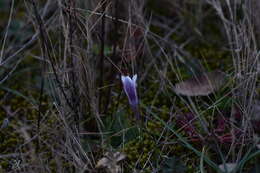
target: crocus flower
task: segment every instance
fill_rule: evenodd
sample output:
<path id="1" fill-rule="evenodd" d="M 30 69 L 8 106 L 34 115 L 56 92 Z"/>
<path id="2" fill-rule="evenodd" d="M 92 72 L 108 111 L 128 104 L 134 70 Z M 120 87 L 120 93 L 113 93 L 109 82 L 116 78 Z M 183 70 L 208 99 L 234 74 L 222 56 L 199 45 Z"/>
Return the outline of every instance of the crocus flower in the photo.
<path id="1" fill-rule="evenodd" d="M 128 98 L 129 102 L 130 105 L 132 106 L 136 106 L 138 103 L 138 101 L 136 89 L 136 85 L 137 75 L 134 75 L 132 78 L 132 79 L 128 76 L 123 76 L 122 74 L 121 78 L 123 85 L 124 90 Z"/>
<path id="2" fill-rule="evenodd" d="M 137 77 L 136 73 L 132 78 L 132 79 L 128 76 L 126 76 L 122 75 L 121 78 L 123 85 L 124 90 L 128 98 L 129 102 L 129 103 L 131 106 L 137 117 L 138 118 L 139 118 L 138 107 L 138 100 L 136 88 L 137 84 L 136 83 Z"/>

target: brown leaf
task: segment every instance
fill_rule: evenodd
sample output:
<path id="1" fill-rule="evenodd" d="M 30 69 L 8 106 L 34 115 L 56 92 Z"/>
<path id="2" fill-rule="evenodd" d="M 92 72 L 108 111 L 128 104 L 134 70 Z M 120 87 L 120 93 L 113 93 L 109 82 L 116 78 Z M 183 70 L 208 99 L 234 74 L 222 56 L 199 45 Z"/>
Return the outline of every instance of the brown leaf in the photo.
<path id="1" fill-rule="evenodd" d="M 219 70 L 215 70 L 215 71 L 205 73 L 200 76 L 194 77 L 182 82 L 176 84 L 174 88 L 174 91 L 178 94 L 189 96 L 205 96 L 210 94 L 218 90 L 219 89 L 225 84 L 226 80 L 226 74 L 223 72 Z"/>

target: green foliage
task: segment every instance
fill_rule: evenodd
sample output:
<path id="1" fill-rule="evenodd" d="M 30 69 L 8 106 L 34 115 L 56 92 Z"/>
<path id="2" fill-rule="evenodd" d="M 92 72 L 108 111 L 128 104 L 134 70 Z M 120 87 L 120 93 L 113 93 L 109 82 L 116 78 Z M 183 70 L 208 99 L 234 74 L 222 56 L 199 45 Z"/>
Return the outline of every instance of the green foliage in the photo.
<path id="1" fill-rule="evenodd" d="M 105 133 L 108 132 L 108 136 L 107 134 L 105 138 L 109 141 L 109 143 L 112 147 L 116 148 L 125 143 L 134 139 L 138 136 L 138 129 L 137 127 L 132 125 L 132 123 L 133 117 L 131 117 L 132 115 L 128 113 L 123 110 L 115 113 L 114 116 L 107 116 L 105 120 L 104 121 L 105 126 L 104 131 Z"/>

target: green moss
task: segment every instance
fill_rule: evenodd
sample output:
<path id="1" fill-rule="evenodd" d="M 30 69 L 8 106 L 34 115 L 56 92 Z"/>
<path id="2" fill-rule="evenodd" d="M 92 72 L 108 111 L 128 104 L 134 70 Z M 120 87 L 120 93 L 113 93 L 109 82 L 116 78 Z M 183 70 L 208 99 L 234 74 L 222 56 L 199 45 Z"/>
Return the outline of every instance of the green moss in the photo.
<path id="1" fill-rule="evenodd" d="M 4 170 L 8 169 L 9 164 L 8 161 L 0 161 L 0 167 L 2 167 L 3 171 Z M 1 170 L 2 169 L 0 169 L 0 170 Z"/>
<path id="2" fill-rule="evenodd" d="M 134 168 L 136 165 L 136 164 L 138 160 L 139 167 L 143 167 L 147 160 L 152 158 L 154 157 L 149 158 L 151 153 L 152 157 L 157 151 L 156 149 L 156 145 L 155 141 L 148 133 L 144 133 L 142 138 L 140 139 L 136 139 L 129 142 L 128 142 L 122 150 L 125 154 L 126 153 L 128 161 L 130 167 Z"/>
<path id="3" fill-rule="evenodd" d="M 12 153 L 17 150 L 19 145 L 19 150 L 17 151 L 24 152 L 28 152 L 28 145 L 21 145 L 25 143 L 23 134 L 19 131 L 22 122 L 26 121 L 27 122 L 36 122 L 38 116 L 38 112 L 35 107 L 24 98 L 14 93 L 19 92 L 26 96 L 30 97 L 39 98 L 39 92 L 28 90 L 25 88 L 21 88 L 23 81 L 19 81 L 16 85 L 12 85 L 11 91 L 12 90 L 16 92 L 10 92 L 6 90 L 0 90 L 0 98 L 5 98 L 0 100 L 0 124 L 6 118 L 8 117 L 7 113 L 4 108 L 10 106 L 10 111 L 13 112 L 17 111 L 16 114 L 9 118 L 9 125 L 5 128 L 0 130 L 0 150 L 2 154 L 8 154 Z M 4 159 L 0 159 L 0 165 L 5 172 L 10 168 L 11 164 Z M 28 129 L 28 132 L 32 137 L 35 133 L 35 128 Z M 48 109 L 47 98 L 45 95 L 44 100 L 44 109 Z M 51 135 L 44 136 L 42 135 L 42 139 L 50 140 Z M 48 151 L 46 146 L 42 145 L 44 152 Z M 36 140 L 32 141 L 33 146 Z"/>
<path id="4" fill-rule="evenodd" d="M 191 53 L 191 54 L 193 57 L 198 58 L 205 68 L 209 71 L 213 70 L 218 69 L 228 70 L 232 65 L 233 62 L 232 61 L 231 53 L 228 51 L 221 48 L 207 45 L 203 43 L 199 44 L 197 44 L 195 45 L 191 44 L 185 48 Z"/>

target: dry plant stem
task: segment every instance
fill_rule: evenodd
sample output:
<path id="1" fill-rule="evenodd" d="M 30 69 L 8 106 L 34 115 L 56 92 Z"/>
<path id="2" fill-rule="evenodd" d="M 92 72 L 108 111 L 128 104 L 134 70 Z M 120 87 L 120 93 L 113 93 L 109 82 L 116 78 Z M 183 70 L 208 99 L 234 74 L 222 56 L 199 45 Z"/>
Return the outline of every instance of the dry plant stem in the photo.
<path id="1" fill-rule="evenodd" d="M 243 128 L 243 135 L 250 135 L 250 126 L 248 125 L 251 117 L 252 107 L 252 103 L 254 102 L 255 94 L 256 78 L 257 70 L 256 70 L 258 58 L 257 51 L 257 47 L 252 21 L 252 1 L 239 1 L 231 2 L 228 0 L 224 1 L 214 0 L 207 0 L 213 7 L 217 12 L 223 23 L 225 29 L 232 55 L 233 60 L 233 64 L 235 71 L 235 83 L 236 87 L 232 90 L 233 94 L 233 102 L 231 116 L 231 122 L 234 122 L 235 118 L 234 116 L 235 108 L 239 108 L 241 112 L 242 121 L 241 128 Z M 232 132 L 233 138 L 232 144 L 230 149 L 230 153 L 232 153 L 232 160 L 239 160 L 244 147 L 242 147 L 245 142 L 246 141 L 242 140 L 242 144 L 237 155 L 235 143 L 235 130 L 232 125 Z M 248 8 L 242 8 L 243 17 L 239 18 L 237 12 L 241 5 Z M 228 10 L 224 14 L 224 9 L 224 5 Z"/>
<path id="2" fill-rule="evenodd" d="M 114 0 L 114 21 L 113 19 L 114 25 L 114 29 L 113 34 L 114 32 L 113 39 L 113 51 L 111 61 L 114 63 L 111 65 L 114 65 L 117 61 L 117 53 L 116 49 L 118 44 L 118 40 L 117 42 L 119 36 L 118 31 L 118 8 L 119 4 L 118 0 Z M 107 112 L 111 99 L 111 93 L 112 87 L 109 87 L 109 88 L 106 94 L 106 102 L 104 108 L 104 113 Z M 115 78 L 116 72 L 112 66 L 112 70 L 112 71 L 110 76 L 113 81 L 113 83 Z"/>
<path id="3" fill-rule="evenodd" d="M 15 64 L 10 70 L 5 72 L 0 78 L 0 84 L 4 83 L 13 73 L 14 71 L 15 73 L 15 71 L 18 66 L 22 61 L 22 59 L 18 59 Z"/>
<path id="4" fill-rule="evenodd" d="M 14 6 L 14 0 L 12 0 L 11 5 L 9 17 L 8 22 L 6 29 L 6 30 L 3 41 L 1 50 L 0 59 L 0 65 L 2 64 L 4 52 L 6 39 L 7 39 L 9 29 L 13 14 Z"/>
<path id="5" fill-rule="evenodd" d="M 260 14 L 260 10 L 259 12 L 260 6 L 260 1 L 258 0 L 252 0 L 252 10 L 251 10 L 253 18 L 253 22 L 255 29 L 255 33 L 258 41 L 257 42 L 259 46 L 260 43 L 260 19 L 259 21 Z"/>
<path id="6" fill-rule="evenodd" d="M 41 115 L 43 112 L 43 108 L 42 104 L 43 100 L 43 94 L 45 81 L 44 74 L 46 67 L 46 61 L 43 61 L 43 66 L 42 70 L 41 83 L 40 94 L 38 108 L 37 126 L 37 134 L 36 149 L 36 150 L 37 155 L 40 147 L 40 141 L 39 137 L 40 133 L 40 129 Z M 42 21 L 40 15 L 39 16 L 38 11 L 35 3 L 34 0 L 31 1 L 33 6 L 34 12 L 38 22 Z M 44 60 L 45 60 L 47 56 L 46 52 L 45 47 L 46 46 L 42 45 L 42 52 Z M 40 29 L 42 24 L 40 23 L 39 22 Z M 44 40 L 43 35 L 41 35 L 42 39 L 43 40 Z"/>
<path id="7" fill-rule="evenodd" d="M 76 163 L 75 163 L 77 166 L 77 168 L 79 164 L 81 168 L 84 168 L 84 170 L 88 170 L 87 168 L 89 167 L 94 168 L 93 162 L 94 164 L 94 158 L 91 158 L 91 155 L 87 155 L 83 148 L 82 147 L 79 140 L 75 134 L 71 129 L 65 117 L 66 116 L 63 116 L 62 112 L 60 112 L 57 104 L 54 104 L 54 105 L 59 112 L 58 114 L 54 114 L 56 115 L 58 120 L 61 122 L 63 130 L 65 131 L 66 139 L 66 141 L 65 146 L 61 146 L 64 147 L 65 147 L 66 152 L 67 152 L 72 156 Z M 79 157 L 80 154 L 83 158 L 83 159 Z M 92 153 L 93 152 L 89 153 L 92 154 Z M 84 159 L 85 161 L 82 160 Z M 76 149 L 73 149 L 74 148 Z"/>
<path id="8" fill-rule="evenodd" d="M 42 72 L 41 72 L 42 74 L 41 81 L 40 94 L 38 108 L 37 126 L 37 132 L 38 136 L 39 136 L 40 135 L 40 131 L 41 119 L 42 119 L 41 114 L 42 114 L 44 110 L 43 109 L 43 95 L 45 83 L 45 78 L 44 76 L 46 67 L 46 63 L 44 60 L 43 65 Z M 36 151 L 36 153 L 38 153 L 40 146 L 40 142 L 39 137 L 38 138 L 37 136 Z"/>
<path id="9" fill-rule="evenodd" d="M 101 27 L 101 33 L 100 40 L 101 38 L 100 49 L 100 56 L 99 67 L 100 71 L 99 82 L 99 87 L 101 88 L 103 86 L 104 68 L 104 61 L 105 57 L 104 53 L 105 49 L 105 39 L 106 35 L 105 31 L 106 31 L 105 25 L 106 17 L 105 18 L 106 10 L 107 0 L 103 0 L 101 1 L 102 5 L 102 10 Z M 99 94 L 99 110 L 101 113 L 102 97 L 102 89 L 100 89 Z"/>
<path id="10" fill-rule="evenodd" d="M 5 52 L 4 51 L 3 60 L 0 64 L 0 66 L 8 65 L 9 64 L 13 62 L 18 61 L 18 62 L 26 58 L 26 56 L 20 56 L 18 55 L 24 52 L 25 52 L 31 48 L 36 45 L 37 41 L 37 37 L 40 35 L 39 31 L 38 31 L 28 37 L 25 37 L 25 38 L 21 40 L 20 44 L 17 45 L 17 44 L 11 48 L 7 49 L 9 50 Z M 45 7 L 46 11 L 44 9 L 44 14 L 43 12 L 42 17 L 45 21 L 45 26 L 46 30 L 49 30 L 51 27 L 51 25 L 50 25 L 52 21 L 55 17 L 56 11 L 56 5 L 49 6 L 49 3 L 46 3 Z M 32 25 L 28 22 L 28 24 L 25 24 L 24 28 L 26 28 L 33 29 Z M 12 67 L 12 71 L 13 70 L 17 67 Z"/>
<path id="11" fill-rule="evenodd" d="M 69 0 L 69 8 L 68 6 L 69 12 L 69 47 L 68 52 L 69 50 L 70 58 L 69 65 L 72 70 L 71 69 L 71 73 L 69 73 L 72 83 L 72 88 L 71 95 L 72 99 L 73 109 L 75 112 L 74 119 L 76 126 L 76 131 L 79 131 L 79 119 L 80 119 L 78 111 L 78 105 L 79 100 L 78 94 L 76 86 L 76 81 L 75 76 L 76 78 L 75 71 L 76 71 L 74 63 L 74 58 L 75 60 L 74 53 L 74 45 L 73 40 L 74 42 L 74 37 L 73 32 L 75 32 L 75 27 L 73 27 L 77 24 L 73 21 L 76 21 L 75 12 L 75 1 L 71 0 Z"/>
<path id="12" fill-rule="evenodd" d="M 35 15 L 37 23 L 39 27 L 39 31 L 41 44 L 42 48 L 45 53 L 45 56 L 49 58 L 52 70 L 53 70 L 54 77 L 56 82 L 57 82 L 58 87 L 60 90 L 65 100 L 65 101 L 71 110 L 73 111 L 73 107 L 70 101 L 69 100 L 67 95 L 64 90 L 61 82 L 59 79 L 58 74 L 55 67 L 55 58 L 51 53 L 51 43 L 49 39 L 48 35 L 46 31 L 45 25 L 44 25 L 42 20 L 37 10 Z M 36 7 L 34 0 L 28 0 L 32 5 Z"/>

